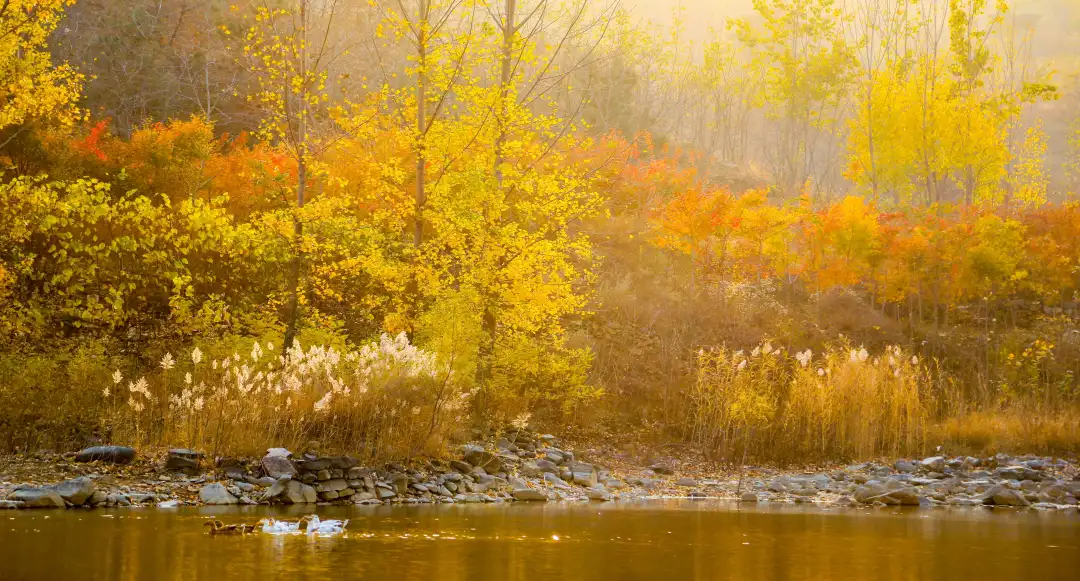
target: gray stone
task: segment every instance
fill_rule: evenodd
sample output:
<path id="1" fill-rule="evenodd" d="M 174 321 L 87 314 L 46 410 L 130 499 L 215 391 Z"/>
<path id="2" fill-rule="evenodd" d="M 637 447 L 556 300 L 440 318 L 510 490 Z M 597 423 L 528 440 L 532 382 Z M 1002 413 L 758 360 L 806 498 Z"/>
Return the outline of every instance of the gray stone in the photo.
<path id="1" fill-rule="evenodd" d="M 26 505 L 21 501 L 7 500 L 0 500 L 0 509 L 17 509 L 22 508 Z"/>
<path id="2" fill-rule="evenodd" d="M 81 506 L 94 494 L 95 490 L 94 482 L 89 478 L 85 476 L 67 480 L 58 484 L 53 487 L 63 500 L 75 506 Z"/>
<path id="3" fill-rule="evenodd" d="M 755 503 L 759 502 L 759 497 L 757 493 L 753 492 L 744 492 L 740 497 L 740 502 L 751 503 Z"/>
<path id="4" fill-rule="evenodd" d="M 211 483 L 202 487 L 199 492 L 199 497 L 202 502 L 209 505 L 228 505 L 237 504 L 238 499 L 229 492 L 225 486 L 220 483 Z"/>
<path id="5" fill-rule="evenodd" d="M 940 473 L 944 471 L 946 466 L 945 458 L 941 456 L 936 456 L 923 459 L 920 464 L 923 470 Z"/>
<path id="6" fill-rule="evenodd" d="M 292 477 L 297 475 L 297 471 L 295 467 L 288 457 L 279 454 L 273 455 L 268 454 L 262 458 L 260 464 L 265 474 L 271 478 L 278 479 L 284 476 L 288 476 Z"/>
<path id="7" fill-rule="evenodd" d="M 663 463 L 656 463 L 649 467 L 655 474 L 662 475 L 674 475 L 675 471 L 673 467 L 667 464 Z"/>
<path id="8" fill-rule="evenodd" d="M 331 479 L 331 475 L 329 469 L 321 469 L 316 472 L 316 477 L 318 481 L 327 481 Z"/>
<path id="9" fill-rule="evenodd" d="M 336 500 L 339 496 L 336 491 L 324 491 L 319 493 L 318 494 L 319 498 L 323 500 Z"/>
<path id="10" fill-rule="evenodd" d="M 609 501 L 613 498 L 612 494 L 605 489 L 601 484 L 597 486 L 588 488 L 585 492 L 587 499 L 594 501 Z"/>
<path id="11" fill-rule="evenodd" d="M 557 476 L 553 474 L 549 473 L 544 473 L 544 481 L 549 483 L 558 488 L 569 489 L 569 485 L 563 480 Z"/>
<path id="12" fill-rule="evenodd" d="M 463 456 L 465 460 L 473 466 L 480 468 L 489 473 L 494 473 L 499 471 L 501 467 L 501 460 L 497 455 L 486 450 L 482 447 L 474 445 L 467 445 L 463 447 Z"/>
<path id="13" fill-rule="evenodd" d="M 1003 485 L 1000 484 L 993 486 L 977 498 L 981 499 L 983 504 L 1003 506 L 1029 506 L 1030 502 L 1019 492 L 1008 488 Z"/>
<path id="14" fill-rule="evenodd" d="M 451 460 L 449 463 L 452 468 L 462 474 L 470 474 L 473 470 L 473 466 L 465 462 L 457 460 Z"/>
<path id="15" fill-rule="evenodd" d="M 898 479 L 889 479 L 883 483 L 879 481 L 872 480 L 856 488 L 854 495 L 856 501 L 866 504 L 877 502 L 889 505 L 919 505 L 921 500 L 915 489 Z"/>
<path id="16" fill-rule="evenodd" d="M 1022 481 L 1025 480 L 1040 481 L 1044 478 L 1040 472 L 1025 465 L 1014 465 L 1001 468 L 995 469 L 995 476 L 1002 479 Z"/>
<path id="17" fill-rule="evenodd" d="M 582 486 L 589 487 L 596 486 L 598 483 L 597 473 L 594 471 L 590 471 L 586 472 L 572 472 L 572 479 L 574 483 Z"/>
<path id="18" fill-rule="evenodd" d="M 376 487 L 376 495 L 379 500 L 383 500 L 390 499 L 396 496 L 393 491 L 380 487 Z"/>
<path id="19" fill-rule="evenodd" d="M 129 464 L 134 458 L 136 453 L 134 449 L 126 446 L 94 446 L 83 450 L 78 453 L 75 458 L 75 462 L 87 462 L 98 461 L 116 464 Z"/>
<path id="20" fill-rule="evenodd" d="M 50 488 L 24 488 L 15 491 L 8 496 L 8 500 L 22 502 L 26 508 L 66 508 L 65 500 L 54 490 Z"/>
<path id="21" fill-rule="evenodd" d="M 695 479 L 687 477 L 682 477 L 677 480 L 676 485 L 682 487 L 694 487 L 698 486 L 698 482 Z"/>
<path id="22" fill-rule="evenodd" d="M 247 482 L 238 482 L 236 485 L 237 489 L 243 492 L 248 493 L 253 492 L 256 486 Z"/>
<path id="23" fill-rule="evenodd" d="M 285 482 L 284 490 L 280 497 L 283 502 L 287 504 L 308 504 L 317 502 L 317 494 L 315 489 L 310 486 L 294 480 L 289 480 Z"/>
<path id="24" fill-rule="evenodd" d="M 546 494 L 542 491 L 530 488 L 520 488 L 522 489 L 517 489 L 512 492 L 512 496 L 517 500 L 522 501 L 545 501 L 549 500 Z"/>
<path id="25" fill-rule="evenodd" d="M 94 506 L 105 503 L 107 501 L 108 497 L 107 493 L 102 490 L 96 490 L 90 497 L 87 502 L 89 505 Z"/>
<path id="26" fill-rule="evenodd" d="M 902 473 L 914 473 L 918 470 L 918 466 L 913 462 L 906 460 L 898 460 L 894 465 L 895 471 Z"/>

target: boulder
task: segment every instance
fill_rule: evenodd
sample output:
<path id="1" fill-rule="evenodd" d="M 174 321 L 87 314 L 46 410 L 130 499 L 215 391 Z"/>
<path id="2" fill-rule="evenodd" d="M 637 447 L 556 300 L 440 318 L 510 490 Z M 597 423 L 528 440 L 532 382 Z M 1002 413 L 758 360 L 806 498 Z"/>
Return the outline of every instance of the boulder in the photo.
<path id="1" fill-rule="evenodd" d="M 290 480 L 285 483 L 284 490 L 280 497 L 283 502 L 287 504 L 308 504 L 317 502 L 317 494 L 315 489 L 310 486 L 294 480 Z"/>
<path id="2" fill-rule="evenodd" d="M 877 501 L 889 505 L 919 505 L 921 500 L 915 489 L 898 479 L 889 479 L 883 483 L 879 481 L 872 480 L 856 488 L 854 495 L 856 502 L 867 504 Z"/>
<path id="3" fill-rule="evenodd" d="M 14 492 L 8 496 L 8 500 L 22 502 L 25 508 L 66 508 L 65 500 L 53 488 L 23 488 Z"/>
<path id="4" fill-rule="evenodd" d="M 211 483 L 202 487 L 199 492 L 199 498 L 204 504 L 211 505 L 228 505 L 237 504 L 238 500 L 222 483 Z"/>
<path id="5" fill-rule="evenodd" d="M 499 471 L 501 467 L 501 460 L 497 455 L 486 450 L 482 447 L 475 445 L 467 445 L 463 447 L 463 456 L 466 462 L 489 473 L 495 473 Z"/>
<path id="6" fill-rule="evenodd" d="M 529 488 L 522 488 L 520 489 L 516 489 L 512 492 L 512 496 L 517 500 L 522 501 L 545 501 L 549 500 L 546 494 L 540 490 Z"/>
<path id="7" fill-rule="evenodd" d="M 597 486 L 586 489 L 585 494 L 588 499 L 594 501 L 611 501 L 613 497 L 611 493 L 606 490 L 602 485 L 597 485 Z"/>
<path id="8" fill-rule="evenodd" d="M 906 460 L 898 460 L 894 465 L 895 470 L 900 473 L 914 473 L 918 470 L 918 466 L 913 462 Z"/>
<path id="9" fill-rule="evenodd" d="M 21 501 L 7 500 L 0 500 L 0 510 L 5 509 L 16 509 L 23 508 L 25 504 Z"/>
<path id="10" fill-rule="evenodd" d="M 280 454 L 268 454 L 259 462 L 266 475 L 276 480 L 286 476 L 294 477 L 298 474 L 296 468 L 288 457 Z"/>
<path id="11" fill-rule="evenodd" d="M 549 473 L 544 473 L 544 481 L 551 484 L 557 488 L 568 489 L 570 488 L 568 484 L 563 480 L 557 476 L 553 474 Z"/>
<path id="12" fill-rule="evenodd" d="M 995 476 L 1000 479 L 1021 481 L 1026 480 L 1030 480 L 1038 482 L 1042 480 L 1043 476 L 1040 472 L 1025 465 L 1014 465 L 995 469 Z"/>
<path id="13" fill-rule="evenodd" d="M 939 473 L 943 472 L 946 466 L 945 458 L 941 456 L 935 456 L 923 459 L 920 463 L 921 468 L 926 471 Z"/>
<path id="14" fill-rule="evenodd" d="M 698 482 L 695 479 L 687 477 L 682 477 L 677 480 L 676 486 L 685 487 L 694 487 L 698 486 Z"/>
<path id="15" fill-rule="evenodd" d="M 1010 489 L 1001 484 L 997 484 L 989 488 L 982 494 L 977 497 L 982 503 L 987 505 L 1008 506 L 1029 506 L 1030 502 L 1018 491 Z"/>
<path id="16" fill-rule="evenodd" d="M 655 474 L 662 475 L 674 475 L 675 471 L 673 467 L 668 464 L 664 463 L 657 463 L 650 466 L 649 469 L 653 471 Z"/>
<path id="17" fill-rule="evenodd" d="M 743 493 L 740 497 L 740 502 L 751 503 L 755 503 L 759 502 L 759 497 L 757 493 L 748 491 Z"/>
<path id="18" fill-rule="evenodd" d="M 198 470 L 199 466 L 199 461 L 203 456 L 203 454 L 195 451 L 184 449 L 176 449 L 168 452 L 165 464 L 165 469 L 171 471 L 177 471 L 192 474 Z"/>
<path id="19" fill-rule="evenodd" d="M 136 452 L 133 448 L 122 446 L 95 446 L 84 449 L 75 456 L 75 462 L 89 462 L 98 461 L 116 464 L 127 464 L 133 461 Z"/>
<path id="20" fill-rule="evenodd" d="M 93 481 L 89 478 L 85 476 L 67 480 L 58 484 L 53 487 L 63 500 L 75 506 L 82 506 L 95 492 L 95 486 Z"/>

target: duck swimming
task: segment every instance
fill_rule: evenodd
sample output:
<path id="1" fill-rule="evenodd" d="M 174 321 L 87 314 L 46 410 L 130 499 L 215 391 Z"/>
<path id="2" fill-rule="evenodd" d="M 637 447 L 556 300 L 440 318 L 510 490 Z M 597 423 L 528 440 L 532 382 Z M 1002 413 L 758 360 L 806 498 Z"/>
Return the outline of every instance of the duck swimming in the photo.
<path id="1" fill-rule="evenodd" d="M 293 522 L 285 521 L 279 521 L 272 518 L 267 518 L 259 521 L 257 524 L 261 524 L 263 533 L 279 535 L 280 534 L 297 534 L 301 532 L 302 521 Z"/>
<path id="2" fill-rule="evenodd" d="M 204 523 L 204 526 L 210 527 L 209 535 L 243 535 L 255 532 L 255 527 L 251 525 L 237 524 L 225 525 L 219 520 L 211 520 Z"/>
<path id="3" fill-rule="evenodd" d="M 337 520 L 333 519 L 327 520 L 320 520 L 316 513 L 303 518 L 302 520 L 307 520 L 306 534 L 311 535 L 334 535 L 343 533 L 349 521 L 347 520 Z"/>

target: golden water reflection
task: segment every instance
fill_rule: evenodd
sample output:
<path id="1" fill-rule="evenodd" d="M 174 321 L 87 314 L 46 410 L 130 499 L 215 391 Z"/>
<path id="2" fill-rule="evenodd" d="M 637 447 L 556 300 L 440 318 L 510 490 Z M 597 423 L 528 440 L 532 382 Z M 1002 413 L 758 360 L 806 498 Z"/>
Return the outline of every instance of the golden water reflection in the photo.
<path id="1" fill-rule="evenodd" d="M 210 515 L 228 522 L 252 523 L 263 517 L 297 518 L 309 511 L 301 509 L 238 508 L 15 511 L 0 514 L 0 580 L 131 580 L 191 581 L 233 579 L 437 579 L 441 581 L 558 579 L 562 581 L 640 579 L 671 581 L 680 579 L 799 580 L 836 579 L 882 580 L 1009 579 L 1080 579 L 1080 518 L 1077 514 L 976 509 L 825 509 L 804 505 L 768 505 L 742 509 L 730 504 L 681 501 L 652 501 L 643 503 L 610 505 L 580 504 L 319 508 L 321 517 L 350 518 L 349 533 L 336 537 L 248 535 L 243 537 L 209 536 L 202 524 Z"/>

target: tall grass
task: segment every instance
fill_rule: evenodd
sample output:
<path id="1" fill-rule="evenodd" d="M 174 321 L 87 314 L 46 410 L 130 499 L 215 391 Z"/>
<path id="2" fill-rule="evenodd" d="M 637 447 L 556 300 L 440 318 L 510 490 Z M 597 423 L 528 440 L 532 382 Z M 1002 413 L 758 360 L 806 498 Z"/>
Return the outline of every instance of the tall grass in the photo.
<path id="1" fill-rule="evenodd" d="M 286 354 L 276 353 L 274 345 L 255 342 L 250 353 L 209 360 L 197 346 L 182 358 L 166 353 L 154 374 L 127 380 L 118 370 L 101 395 L 107 403 L 115 440 L 146 446 L 183 445 L 216 453 L 253 454 L 273 446 L 292 447 L 294 451 L 315 448 L 348 452 L 367 460 L 404 458 L 441 452 L 446 441 L 463 426 L 463 415 L 472 393 L 460 390 L 448 365 L 441 364 L 435 354 L 414 347 L 402 333 L 395 338 L 386 337 L 347 353 L 316 345 L 305 350 L 297 342 Z"/>
<path id="2" fill-rule="evenodd" d="M 789 462 L 901 456 L 924 453 L 941 444 L 955 449 L 980 451 L 1007 448 L 1047 452 L 1076 451 L 1080 446 L 1080 410 L 1069 404 L 1050 414 L 1033 395 L 1030 408 L 1024 401 L 1011 401 L 1007 407 L 985 412 L 959 412 L 954 384 L 938 380 L 933 368 L 905 349 L 893 345 L 873 356 L 866 349 L 834 344 L 818 355 L 808 350 L 792 354 L 765 343 L 747 353 L 722 347 L 699 352 L 697 381 L 688 397 L 686 423 L 695 444 L 715 457 L 735 461 L 743 457 Z M 968 402 L 968 409 L 977 407 L 979 402 Z M 1025 414 L 1024 409 L 1041 412 Z"/>

